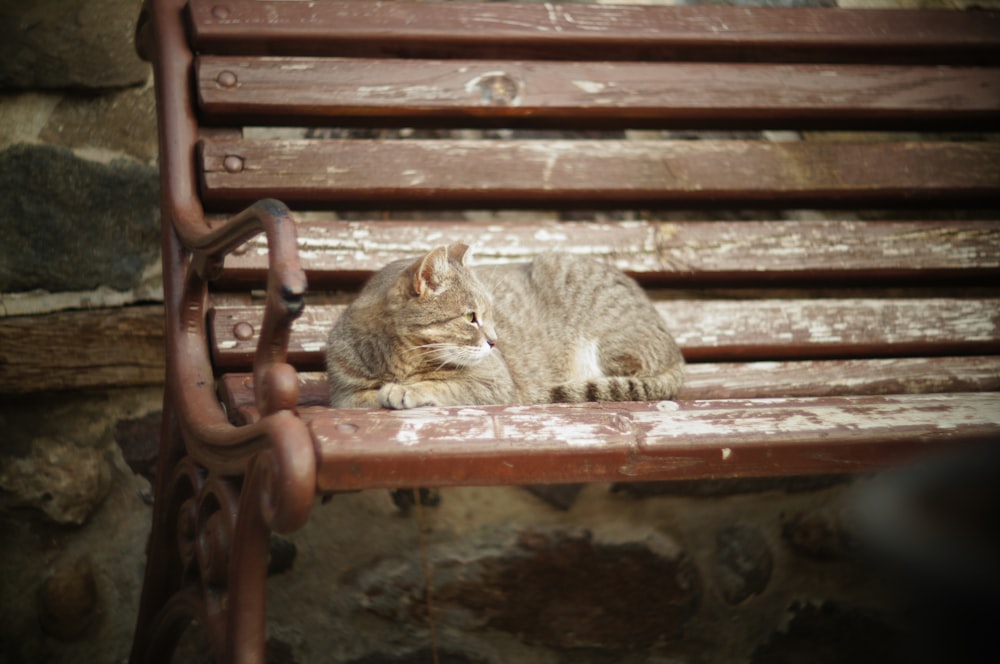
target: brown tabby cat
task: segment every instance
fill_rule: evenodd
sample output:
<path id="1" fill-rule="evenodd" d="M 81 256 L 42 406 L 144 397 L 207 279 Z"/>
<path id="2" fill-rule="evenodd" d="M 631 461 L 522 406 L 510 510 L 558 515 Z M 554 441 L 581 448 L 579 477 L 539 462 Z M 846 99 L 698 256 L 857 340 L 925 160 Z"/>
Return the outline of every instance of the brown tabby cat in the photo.
<path id="1" fill-rule="evenodd" d="M 674 398 L 683 380 L 683 358 L 663 321 L 639 286 L 616 268 L 588 258 L 557 253 L 542 255 L 530 263 L 468 268 L 469 247 L 458 244 L 437 248 L 418 259 L 394 261 L 375 275 L 330 330 L 327 351 L 327 367 L 333 407 L 405 407 L 617 400 L 658 400 Z"/>

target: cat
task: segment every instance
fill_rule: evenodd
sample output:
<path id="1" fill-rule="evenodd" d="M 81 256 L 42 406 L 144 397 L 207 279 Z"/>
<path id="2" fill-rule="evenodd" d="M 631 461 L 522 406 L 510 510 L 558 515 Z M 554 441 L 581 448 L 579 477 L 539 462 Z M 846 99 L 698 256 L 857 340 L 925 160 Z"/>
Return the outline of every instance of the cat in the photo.
<path id="1" fill-rule="evenodd" d="M 683 382 L 684 360 L 666 325 L 638 284 L 615 267 L 591 258 L 563 253 L 545 253 L 526 263 L 469 268 L 470 247 L 461 243 L 436 248 L 421 257 L 392 262 L 372 277 L 330 330 L 327 348 L 327 370 L 331 404 L 336 407 L 382 407 L 396 409 L 435 406 L 672 399 Z"/>

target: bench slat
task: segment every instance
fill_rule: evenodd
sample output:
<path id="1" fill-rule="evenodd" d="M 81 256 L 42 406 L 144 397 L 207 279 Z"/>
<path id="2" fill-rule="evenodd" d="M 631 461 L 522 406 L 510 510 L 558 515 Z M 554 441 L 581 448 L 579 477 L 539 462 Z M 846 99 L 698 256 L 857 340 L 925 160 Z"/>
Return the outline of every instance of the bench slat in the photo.
<path id="1" fill-rule="evenodd" d="M 960 277 L 970 284 L 992 283 L 1000 279 L 1000 221 L 745 221 L 736 223 L 704 222 L 576 222 L 536 221 L 472 222 L 354 221 L 317 220 L 298 223 L 300 256 L 313 288 L 337 287 L 360 282 L 393 260 L 415 256 L 440 245 L 461 242 L 473 247 L 476 265 L 525 260 L 547 251 L 557 250 L 602 257 L 647 284 L 843 283 L 904 282 L 918 279 L 940 283 Z M 261 286 L 266 282 L 267 250 L 265 239 L 260 235 L 227 259 L 222 286 Z"/>
<path id="2" fill-rule="evenodd" d="M 301 410 L 310 425 L 319 454 L 318 487 L 322 491 L 419 486 L 483 485 L 795 475 L 872 470 L 958 444 L 993 440 L 1000 431 L 998 393 L 958 394 L 834 398 L 673 402 L 424 409 L 401 411 L 314 408 Z"/>
<path id="3" fill-rule="evenodd" d="M 691 364 L 687 366 L 685 383 L 678 400 L 777 398 L 1000 391 L 1000 356 L 972 356 L 967 357 L 903 358 L 864 360 L 825 360 L 798 362 L 748 362 Z M 254 405 L 252 374 L 226 374 L 220 378 L 220 394 L 231 417 L 243 424 L 259 418 Z M 300 376 L 300 407 L 328 405 L 328 387 L 324 373 L 303 371 Z"/>
<path id="4" fill-rule="evenodd" d="M 279 58 L 202 57 L 196 65 L 200 106 L 208 121 L 235 124 L 406 126 L 558 126 L 726 128 L 929 128 L 936 127 L 995 128 L 1000 109 L 1000 69 L 853 65 L 763 65 L 687 63 L 590 63 Z"/>
<path id="5" fill-rule="evenodd" d="M 950 299 L 916 298 L 895 300 L 859 299 L 778 300 L 677 300 L 656 302 L 657 307 L 689 361 L 796 359 L 988 354 L 1000 351 L 1000 299 Z M 211 315 L 214 360 L 221 371 L 244 370 L 252 361 L 262 314 L 260 307 L 216 307 Z M 327 333 L 344 307 L 339 305 L 309 306 L 294 326 L 289 346 L 290 362 L 304 368 L 322 368 Z M 236 328 L 243 323 L 250 324 L 255 334 L 237 336 Z"/>
<path id="6" fill-rule="evenodd" d="M 219 141 L 201 143 L 202 183 L 206 201 L 216 206 L 239 207 L 265 197 L 277 197 L 293 207 L 340 206 L 369 208 L 420 207 L 624 206 L 630 208 L 671 205 L 726 207 L 741 206 L 820 206 L 928 204 L 960 200 L 965 206 L 1000 200 L 1000 143 L 778 143 L 758 141 L 503 141 L 425 140 L 373 141 L 367 140 Z"/>
<path id="7" fill-rule="evenodd" d="M 835 62 L 869 60 L 879 62 L 982 62 L 1000 55 L 1000 12 L 787 9 L 732 7 L 672 7 L 495 3 L 299 2 L 263 3 L 250 0 L 227 0 L 220 11 L 218 0 L 190 0 L 189 15 L 195 49 L 200 52 L 248 54 L 512 58 L 618 60 L 739 60 Z"/>

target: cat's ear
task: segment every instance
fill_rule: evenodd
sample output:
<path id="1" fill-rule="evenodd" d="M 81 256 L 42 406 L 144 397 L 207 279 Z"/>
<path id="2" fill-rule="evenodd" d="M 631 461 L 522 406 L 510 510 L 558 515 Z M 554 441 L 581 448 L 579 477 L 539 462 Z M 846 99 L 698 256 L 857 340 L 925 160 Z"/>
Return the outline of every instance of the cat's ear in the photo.
<path id="1" fill-rule="evenodd" d="M 449 259 L 466 266 L 471 256 L 471 251 L 469 246 L 463 243 L 448 245 L 447 251 Z"/>
<path id="2" fill-rule="evenodd" d="M 421 259 L 414 274 L 413 288 L 417 295 L 422 295 L 428 291 L 433 292 L 439 290 L 450 268 L 448 264 L 449 258 L 448 247 L 442 246 L 434 249 Z"/>

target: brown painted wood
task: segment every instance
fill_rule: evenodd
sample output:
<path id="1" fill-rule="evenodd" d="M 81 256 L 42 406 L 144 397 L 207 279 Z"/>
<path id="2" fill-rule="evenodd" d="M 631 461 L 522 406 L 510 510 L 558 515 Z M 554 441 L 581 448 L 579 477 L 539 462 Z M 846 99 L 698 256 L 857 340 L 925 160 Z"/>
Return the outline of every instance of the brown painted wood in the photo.
<path id="1" fill-rule="evenodd" d="M 966 357 L 905 358 L 854 360 L 827 360 L 796 362 L 745 362 L 688 364 L 685 383 L 678 399 L 682 401 L 713 399 L 739 399 L 881 395 L 962 392 L 1000 392 L 1000 356 L 970 356 Z M 240 423 L 256 421 L 259 416 L 254 403 L 252 374 L 225 374 L 219 381 L 220 394 L 231 417 Z M 300 407 L 324 406 L 328 404 L 328 387 L 324 373 L 303 371 L 300 375 Z"/>
<path id="2" fill-rule="evenodd" d="M 309 421 L 319 452 L 318 487 L 322 491 L 413 486 L 451 486 L 798 475 L 872 470 L 964 443 L 994 441 L 1000 425 L 997 393 L 910 395 L 809 399 L 744 400 L 495 407 L 399 410 L 304 408 L 301 413 Z"/>
<path id="3" fill-rule="evenodd" d="M 488 222 L 340 221 L 319 215 L 306 215 L 309 220 L 298 225 L 300 256 L 313 288 L 336 288 L 360 282 L 391 261 L 417 255 L 442 244 L 465 243 L 473 247 L 474 262 L 481 265 L 530 259 L 541 252 L 558 250 L 604 258 L 644 282 L 669 285 L 847 283 L 954 283 L 957 278 L 976 285 L 1000 281 L 1000 221 L 847 221 L 643 222 L 565 222 L 524 220 Z M 262 287 L 266 281 L 267 242 L 261 235 L 228 257 L 222 284 L 231 288 Z"/>
<path id="4" fill-rule="evenodd" d="M 740 361 L 790 359 L 900 357 L 907 356 L 997 353 L 1000 349 L 1000 299 L 975 299 L 915 298 L 909 299 L 723 300 L 674 300 L 655 303 L 689 361 Z M 211 314 L 215 365 L 222 371 L 244 370 L 250 365 L 263 311 L 257 307 L 216 307 Z M 323 350 L 330 327 L 344 308 L 340 305 L 308 307 L 294 327 L 289 347 L 290 361 L 303 368 L 321 368 L 323 363 Z"/>
<path id="5" fill-rule="evenodd" d="M 294 207 L 337 206 L 385 209 L 395 207 L 482 207 L 613 206 L 636 207 L 676 205 L 722 207 L 745 206 L 798 206 L 923 205 L 961 201 L 965 204 L 1000 202 L 1000 143 L 842 143 L 738 141 L 518 141 L 410 140 L 391 141 L 345 140 L 260 141 L 210 141 L 201 144 L 202 188 L 206 202 L 217 207 L 240 207 L 270 195 Z"/>
<path id="6" fill-rule="evenodd" d="M 300 208 L 513 207 L 782 206 L 999 205 L 1000 143 L 775 144 L 739 142 L 481 142 L 242 142 L 199 126 L 189 46 L 198 53 L 316 56 L 606 61 L 787 62 L 1000 66 L 1000 12 L 862 12 L 800 9 L 619 7 L 540 3 L 277 2 L 214 0 L 188 0 L 150 0 L 145 6 L 144 52 L 156 58 L 164 219 L 164 269 L 171 365 L 154 525 L 133 661 L 171 652 L 180 614 L 205 615 L 213 652 L 232 662 L 265 660 L 265 585 L 268 530 L 290 532 L 304 525 L 315 492 L 384 487 L 748 477 L 865 471 L 919 459 L 935 450 L 982 441 L 995 443 L 1000 433 L 1000 392 L 829 396 L 844 391 L 996 390 L 1000 301 L 995 289 L 963 290 L 933 299 L 923 289 L 890 292 L 880 284 L 880 300 L 784 291 L 787 299 L 664 301 L 659 304 L 691 359 L 716 361 L 692 365 L 687 400 L 678 402 L 435 409 L 395 412 L 295 406 L 294 374 L 279 370 L 268 375 L 261 402 L 276 410 L 263 426 L 245 429 L 223 427 L 210 381 L 228 366 L 247 372 L 259 308 L 215 309 L 210 341 L 201 334 L 203 294 L 196 279 L 185 281 L 186 249 L 202 235 L 201 202 L 222 212 L 272 195 Z M 923 279 L 912 286 L 941 286 L 938 277 L 977 273 L 995 254 L 995 236 L 966 245 L 957 234 L 940 243 L 949 258 L 934 262 L 935 236 L 922 231 L 926 249 L 915 251 L 913 272 L 887 256 L 909 245 L 899 236 L 865 259 L 865 249 L 846 243 L 860 279 L 878 275 L 878 265 Z M 750 273 L 752 254 L 768 255 L 777 274 L 834 271 L 840 235 L 817 252 L 779 234 L 763 231 L 745 252 L 736 226 L 701 262 L 702 274 L 721 273 L 728 251 L 743 257 L 725 279 Z M 932 118 L 954 96 L 996 95 L 992 78 L 963 91 L 914 69 L 896 84 L 924 92 L 881 89 L 880 98 Z M 806 81 L 789 107 L 752 95 L 741 103 L 756 123 L 793 108 L 792 126 L 814 113 L 849 124 L 854 103 L 878 118 L 876 97 L 845 97 L 840 113 L 809 110 Z M 323 340 L 337 308 L 310 307 L 293 340 L 290 359 L 302 370 L 321 366 Z M 499 76 L 471 87 L 497 116 L 514 113 L 519 101 L 548 114 L 535 86 Z M 191 523 L 212 536 L 216 516 L 236 525 L 231 547 L 210 551 L 207 575 L 187 575 Z M 689 258 L 665 226 L 652 226 L 672 263 L 657 253 L 664 276 Z M 701 390 L 714 397 L 741 389 L 780 398 L 691 400 Z M 105 321 L 95 321 L 71 346 L 97 331 L 128 348 Z M 311 96 L 304 113 L 331 118 L 329 102 Z M 269 302 L 298 303 L 271 278 Z M 240 295 L 213 293 L 213 301 L 260 301 L 245 291 Z M 203 344 L 215 345 L 219 366 L 201 363 Z M 220 514 L 187 514 L 191 503 L 221 507 Z M 969 271 L 948 266 L 964 250 L 969 251 Z M 206 588 L 225 603 L 198 603 Z M 201 153 L 191 159 L 197 135 L 208 139 Z M 955 128 L 959 132 L 977 123 L 975 111 Z M 803 234 L 798 240 L 823 245 L 820 235 Z M 284 353 L 266 342 L 261 357 Z M 694 115 L 691 108 L 674 103 L 675 113 Z M 789 396 L 816 390 L 822 399 Z M 267 122 L 288 119 L 277 110 Z M 644 121 L 625 117 L 616 126 Z"/>
<path id="7" fill-rule="evenodd" d="M 190 0 L 189 11 L 193 42 L 199 52 L 281 55 L 311 55 L 509 58 L 621 60 L 778 61 L 847 62 L 867 59 L 877 62 L 997 62 L 1000 46 L 1000 12 L 787 9 L 701 6 L 693 7 L 620 6 L 546 3 L 512 3 L 298 2 L 264 3 L 247 0 Z"/>
<path id="8" fill-rule="evenodd" d="M 0 318 L 0 395 L 11 396 L 40 392 L 90 388 L 125 387 L 162 384 L 165 370 L 164 347 L 164 312 L 162 306 L 150 306 L 60 312 L 41 315 L 6 317 Z"/>
<path id="9" fill-rule="evenodd" d="M 196 71 L 200 107 L 209 122 L 319 126 L 566 126 L 724 128 L 882 127 L 891 129 L 948 127 L 995 128 L 1000 112 L 1000 69 L 853 65 L 755 65 L 751 64 L 455 61 L 288 58 L 205 57 L 198 60 Z"/>

